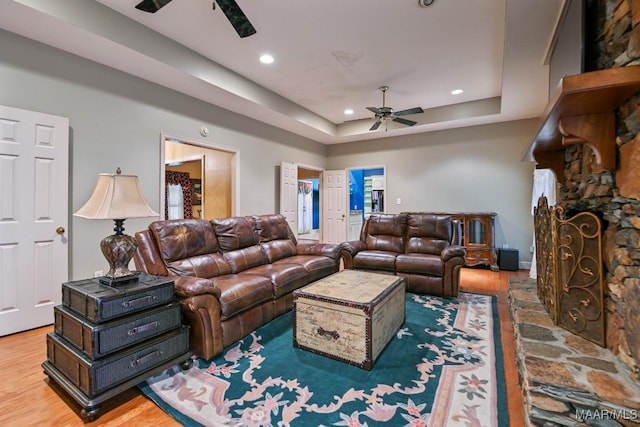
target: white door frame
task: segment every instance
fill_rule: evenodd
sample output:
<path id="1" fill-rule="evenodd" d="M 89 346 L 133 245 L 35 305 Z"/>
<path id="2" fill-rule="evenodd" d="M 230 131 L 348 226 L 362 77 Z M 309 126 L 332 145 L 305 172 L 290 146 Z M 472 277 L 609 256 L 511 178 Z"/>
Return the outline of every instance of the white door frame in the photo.
<path id="1" fill-rule="evenodd" d="M 160 218 L 164 218 L 165 206 L 165 141 L 169 140 L 173 142 L 187 144 L 207 149 L 222 151 L 234 154 L 231 163 L 232 169 L 231 183 L 232 203 L 232 216 L 239 212 L 240 200 L 240 195 L 239 191 L 240 187 L 240 152 L 234 149 L 218 145 L 208 143 L 184 137 L 177 136 L 162 132 L 160 135 L 160 184 Z"/>

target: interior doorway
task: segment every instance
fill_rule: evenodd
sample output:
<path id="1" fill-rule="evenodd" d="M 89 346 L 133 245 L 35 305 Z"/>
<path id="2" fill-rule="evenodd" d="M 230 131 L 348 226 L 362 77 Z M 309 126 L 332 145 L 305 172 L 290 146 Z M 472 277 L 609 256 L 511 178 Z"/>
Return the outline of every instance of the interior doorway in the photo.
<path id="1" fill-rule="evenodd" d="M 386 173 L 385 166 L 370 166 L 372 167 L 354 168 L 348 168 L 349 192 L 349 217 L 348 236 L 349 240 L 357 240 L 364 220 L 373 213 L 385 213 L 387 210 L 386 189 Z"/>
<path id="2" fill-rule="evenodd" d="M 279 196 L 280 214 L 285 216 L 293 232 L 300 241 L 331 243 L 338 243 L 346 241 L 347 237 L 348 188 L 347 183 L 347 173 L 346 169 L 336 170 L 326 170 L 282 161 L 279 167 L 280 183 L 280 192 Z M 304 225 L 302 226 L 303 234 L 298 233 L 299 211 L 305 206 L 299 206 L 298 198 L 299 190 L 303 189 L 305 185 L 300 185 L 300 181 L 310 181 L 318 179 L 318 199 L 316 215 L 317 227 L 312 225 L 311 231 L 307 233 Z M 314 218 L 312 213 L 311 219 L 312 223 Z M 312 207 L 311 212 L 316 209 Z"/>
<path id="3" fill-rule="evenodd" d="M 298 191 L 297 214 L 298 216 L 297 227 L 298 240 L 320 241 L 321 216 L 320 197 L 321 176 L 322 170 L 318 169 L 314 169 L 302 166 L 298 166 L 297 177 L 298 175 Z"/>
<path id="4" fill-rule="evenodd" d="M 205 218 L 206 214 L 204 210 L 203 183 L 205 156 L 200 154 L 199 158 L 192 160 L 174 160 L 168 163 L 165 163 L 166 207 L 165 219 L 194 218 Z M 183 186 L 181 181 L 185 181 Z"/>
<path id="5" fill-rule="evenodd" d="M 169 208 L 174 199 L 169 200 L 170 194 L 170 185 L 176 181 L 168 183 L 167 176 L 173 173 L 177 174 L 183 201 L 191 204 L 185 209 L 183 205 L 183 217 L 210 219 L 230 217 L 237 211 L 236 205 L 237 159 L 238 153 L 197 142 L 173 137 L 163 136 L 162 141 L 161 190 L 161 206 L 165 219 L 169 219 Z"/>

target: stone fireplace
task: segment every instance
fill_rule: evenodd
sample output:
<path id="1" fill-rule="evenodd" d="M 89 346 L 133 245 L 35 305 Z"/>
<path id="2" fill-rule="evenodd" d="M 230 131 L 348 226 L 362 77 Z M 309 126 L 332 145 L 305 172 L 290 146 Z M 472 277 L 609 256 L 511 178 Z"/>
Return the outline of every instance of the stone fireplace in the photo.
<path id="1" fill-rule="evenodd" d="M 537 167 L 553 168 L 558 182 L 556 206 L 566 212 L 591 212 L 602 218 L 602 249 L 606 321 L 606 347 L 628 367 L 630 376 L 635 380 L 640 380 L 640 279 L 640 120 L 639 116 L 640 84 L 640 0 L 588 0 L 586 28 L 592 29 L 587 38 L 596 42 L 585 43 L 593 73 L 566 77 L 545 112 L 546 118 L 530 149 L 531 158 L 537 162 Z"/>
<path id="2" fill-rule="evenodd" d="M 520 345 L 522 351 L 535 348 L 538 354 L 565 348 L 570 355 L 557 353 L 556 358 L 567 364 L 589 361 L 575 369 L 573 380 L 559 373 L 563 367 L 549 364 L 553 358 L 528 357 L 533 363 L 523 370 L 533 370 L 552 381 L 548 372 L 556 373 L 560 386 L 550 385 L 551 393 L 541 393 L 540 383 L 533 384 L 533 398 L 529 397 L 529 404 L 536 399 L 543 408 L 540 412 L 553 415 L 540 417 L 534 425 L 587 425 L 579 422 L 575 413 L 578 409 L 591 411 L 606 408 L 611 411 L 621 408 L 634 419 L 614 424 L 602 423 L 592 417 L 590 425 L 640 425 L 640 395 L 635 395 L 640 388 L 640 21 L 640 0 L 587 0 L 585 4 L 589 43 L 585 44 L 591 73 L 575 80 L 565 78 L 559 93 L 552 98 L 543 118 L 543 123 L 527 154 L 539 167 L 552 169 L 557 177 L 556 207 L 567 213 L 591 212 L 601 219 L 603 303 L 604 349 L 592 348 L 561 332 L 557 332 L 537 304 L 535 281 L 517 284 L 511 291 L 516 335 L 525 335 L 525 343 Z M 608 365 L 609 373 L 592 373 L 596 360 Z M 537 340 L 542 334 L 559 343 L 558 347 Z M 590 376 L 601 380 L 587 382 L 584 388 L 576 384 Z M 613 402 L 601 401 L 603 394 L 613 396 Z M 533 292 L 535 300 L 528 300 L 527 292 Z M 558 397 L 559 389 L 570 396 Z M 611 383 L 610 390 L 603 390 L 606 382 Z"/>
<path id="3" fill-rule="evenodd" d="M 631 164 L 640 165 L 640 138 L 635 134 L 632 139 L 622 145 L 623 137 L 618 136 L 620 168 L 615 172 L 593 173 L 590 161 L 593 157 L 586 146 L 567 150 L 567 168 L 565 172 L 565 181 L 559 186 L 560 194 L 558 204 L 568 209 L 601 213 L 603 217 L 603 251 L 605 292 L 606 346 L 615 355 L 629 368 L 630 375 L 636 380 L 640 380 L 640 197 L 640 167 L 631 168 Z M 637 120 L 635 110 L 627 119 Z"/>

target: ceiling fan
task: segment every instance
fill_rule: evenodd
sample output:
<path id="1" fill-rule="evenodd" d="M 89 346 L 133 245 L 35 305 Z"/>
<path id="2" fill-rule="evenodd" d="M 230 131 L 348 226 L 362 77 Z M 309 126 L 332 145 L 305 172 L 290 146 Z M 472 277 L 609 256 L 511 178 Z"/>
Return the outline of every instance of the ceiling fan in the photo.
<path id="1" fill-rule="evenodd" d="M 235 0 L 215 0 L 213 6 L 214 10 L 216 2 L 238 34 L 242 38 L 250 36 L 257 32 L 246 16 L 242 11 Z M 143 0 L 135 6 L 137 9 L 151 13 L 155 13 L 173 0 Z"/>
<path id="2" fill-rule="evenodd" d="M 417 122 L 399 117 L 400 116 L 422 113 L 425 111 L 421 107 L 417 107 L 394 112 L 393 108 L 385 106 L 385 99 L 386 91 L 390 88 L 387 86 L 382 86 L 379 88 L 382 92 L 383 96 L 383 106 L 379 108 L 373 107 L 365 107 L 374 113 L 376 121 L 369 130 L 372 131 L 377 130 L 380 125 L 384 120 L 385 124 L 385 128 L 386 130 L 387 121 L 390 120 L 409 126 L 414 126 Z"/>

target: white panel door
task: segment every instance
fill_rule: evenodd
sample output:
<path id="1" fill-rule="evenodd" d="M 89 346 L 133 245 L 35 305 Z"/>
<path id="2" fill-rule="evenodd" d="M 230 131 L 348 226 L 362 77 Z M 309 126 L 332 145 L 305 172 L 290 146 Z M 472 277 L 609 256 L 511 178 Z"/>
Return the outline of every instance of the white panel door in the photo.
<path id="1" fill-rule="evenodd" d="M 280 183 L 280 213 L 285 216 L 293 233 L 297 235 L 298 229 L 297 215 L 298 195 L 298 190 L 297 165 L 293 163 L 283 162 L 281 164 Z"/>
<path id="2" fill-rule="evenodd" d="M 53 307 L 61 302 L 61 284 L 68 280 L 68 250 L 67 239 L 68 219 L 68 119 L 35 112 L 0 106 L 0 336 L 50 324 L 54 321 Z"/>
<path id="3" fill-rule="evenodd" d="M 347 207 L 348 203 L 347 194 L 347 177 L 346 170 L 336 170 L 332 171 L 322 171 L 322 242 L 327 243 L 340 243 L 347 240 Z"/>

